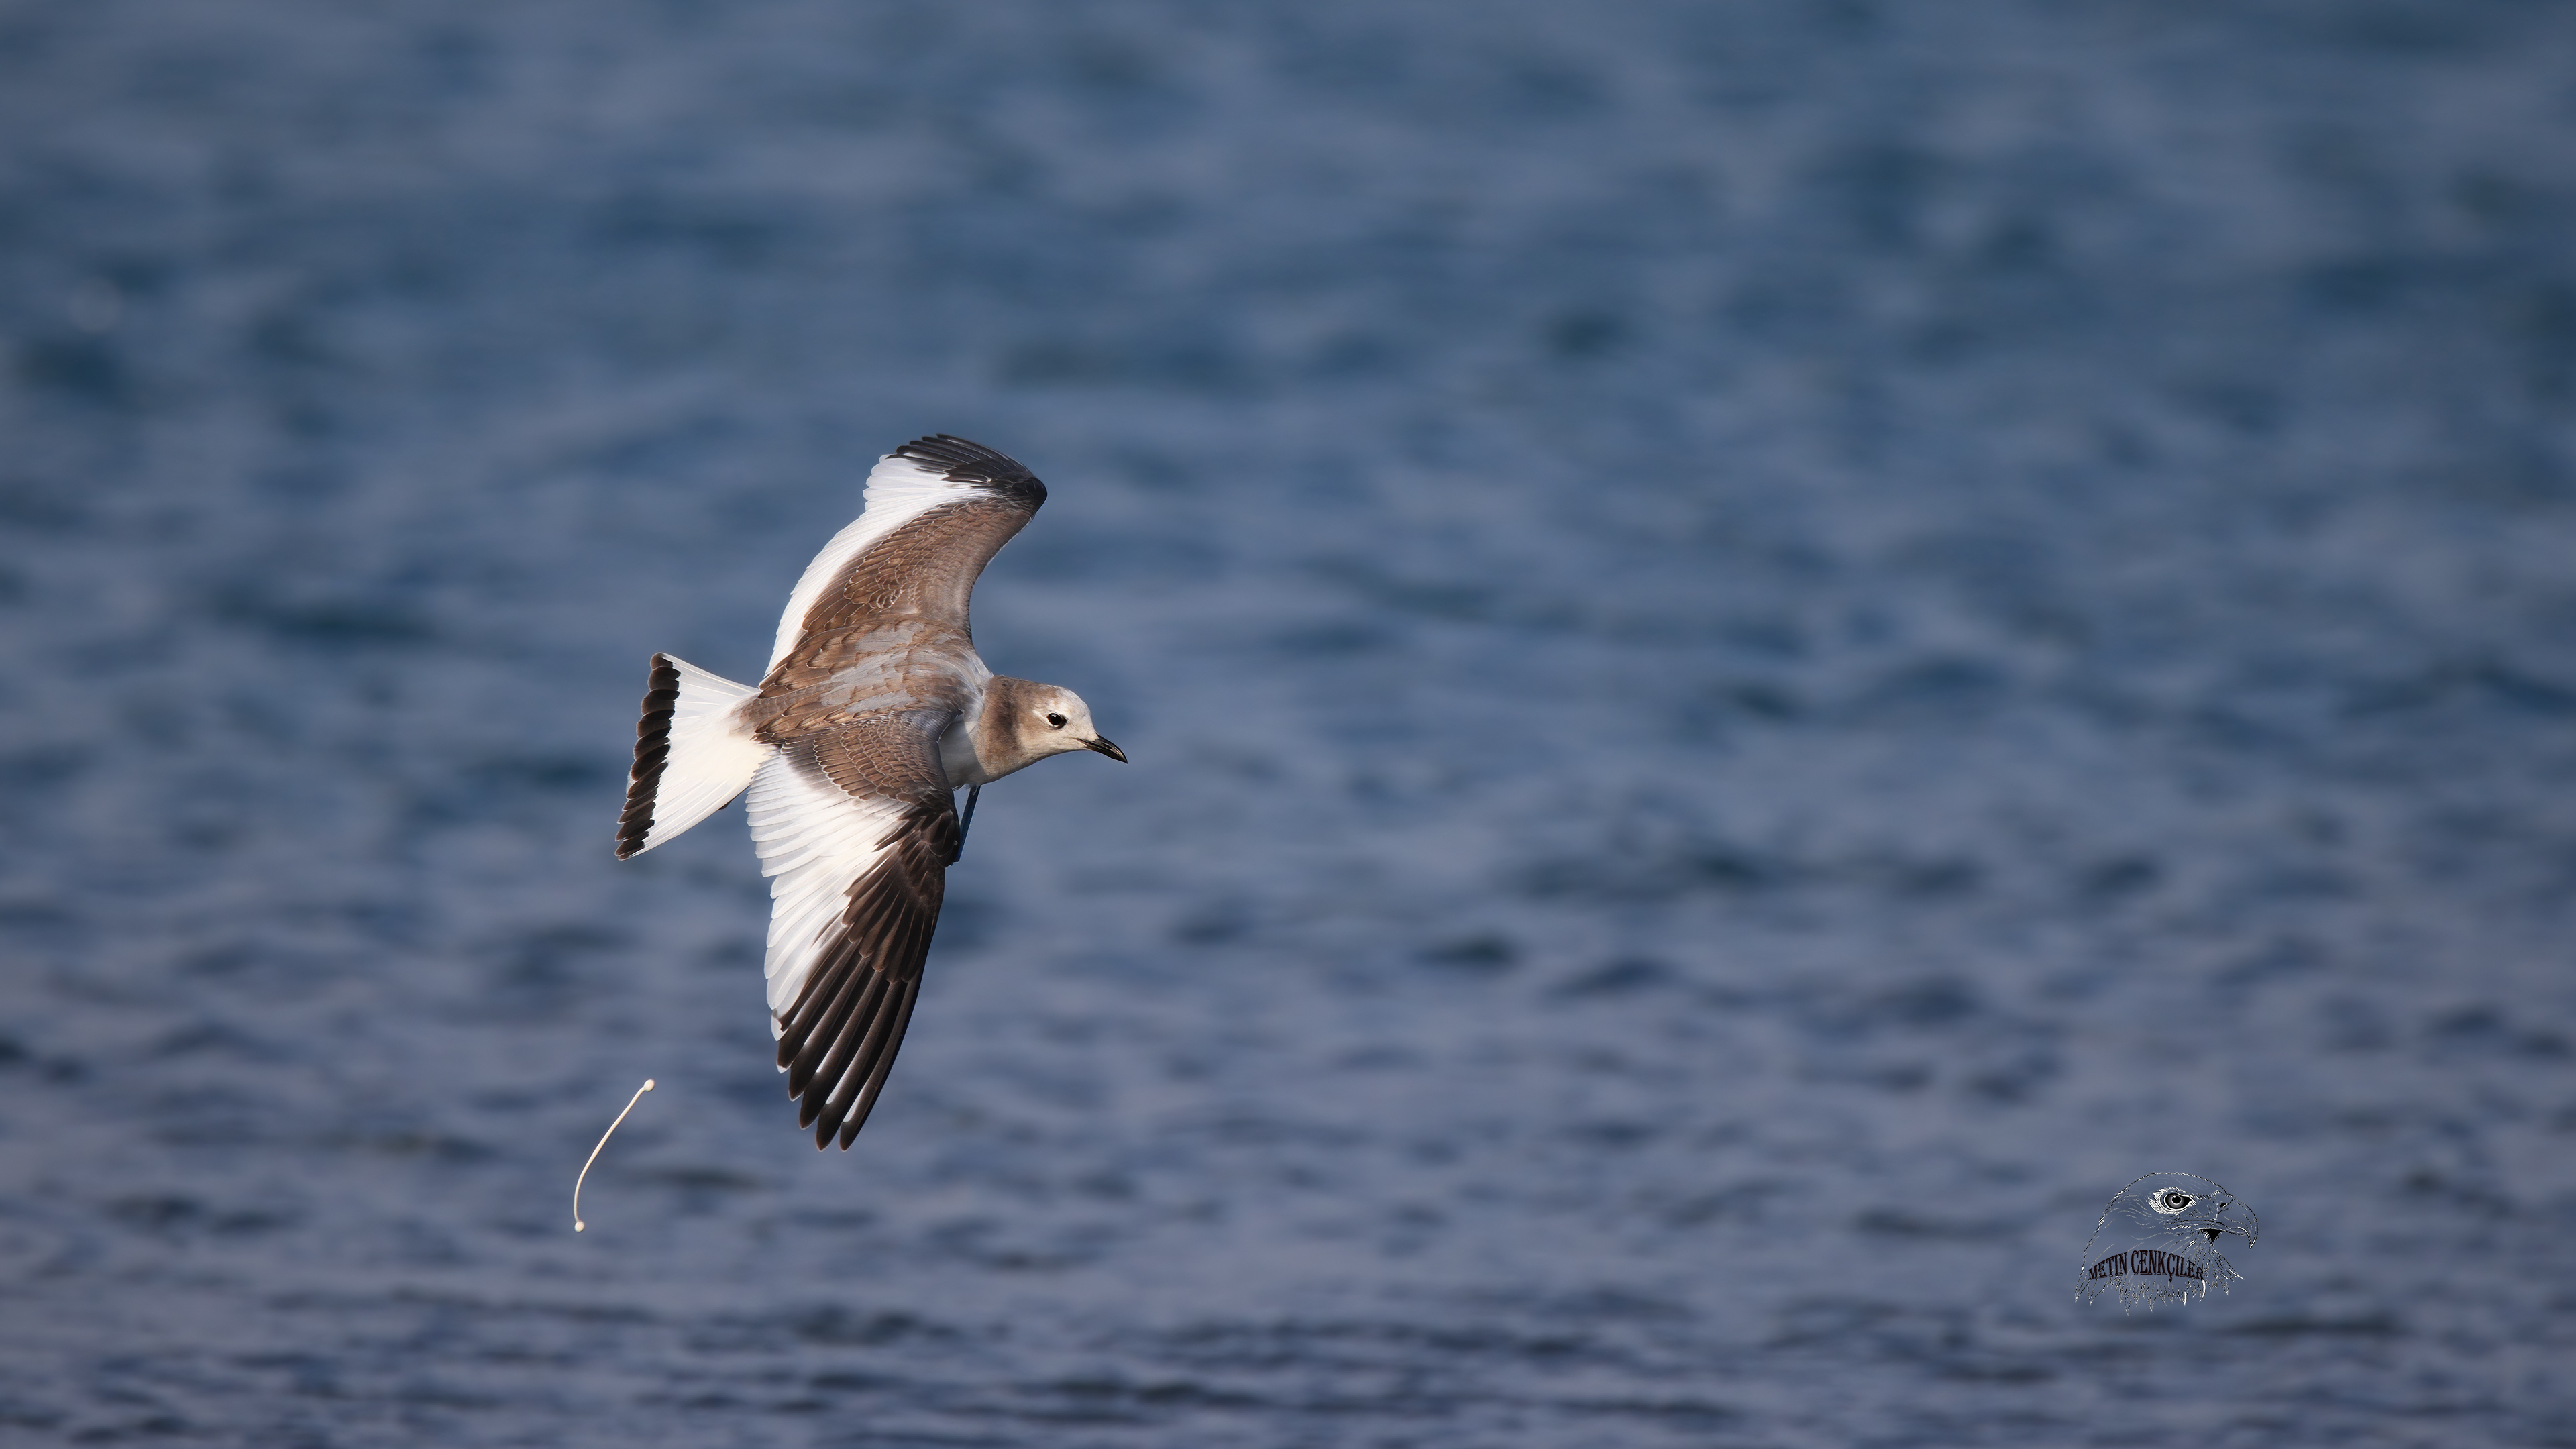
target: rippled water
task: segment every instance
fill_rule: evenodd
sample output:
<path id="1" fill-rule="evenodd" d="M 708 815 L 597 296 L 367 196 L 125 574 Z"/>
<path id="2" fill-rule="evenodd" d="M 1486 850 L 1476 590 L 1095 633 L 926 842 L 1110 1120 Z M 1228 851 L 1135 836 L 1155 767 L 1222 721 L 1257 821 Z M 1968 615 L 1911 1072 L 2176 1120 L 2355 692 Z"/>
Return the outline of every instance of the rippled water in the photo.
<path id="1" fill-rule="evenodd" d="M 2563 1444 L 2576 1302 L 2576 796 L 2576 216 L 2567 11 L 2505 4 L 2035 5 L 385 5 L 102 3 L 1 8 L 0 837 L 0 1419 L 11 1441 L 292 1445 Z M 986 658 L 1081 690 L 1138 764 L 1049 763 L 985 799 L 900 1070 L 855 1152 L 814 1153 L 770 1065 L 756 968 L 766 897 L 735 812 L 630 865 L 609 850 L 646 655 L 756 674 L 782 597 L 882 449 L 941 429 L 1021 455 L 1055 491 L 979 596 Z M 2085 1235 L 2120 1183 L 2168 1167 L 2222 1180 L 2262 1215 L 2232 1297 L 2148 1316 L 2071 1303 Z M 595 1134 L 645 1075 L 661 1082 L 601 1161 L 574 1238 L 567 1189 Z"/>

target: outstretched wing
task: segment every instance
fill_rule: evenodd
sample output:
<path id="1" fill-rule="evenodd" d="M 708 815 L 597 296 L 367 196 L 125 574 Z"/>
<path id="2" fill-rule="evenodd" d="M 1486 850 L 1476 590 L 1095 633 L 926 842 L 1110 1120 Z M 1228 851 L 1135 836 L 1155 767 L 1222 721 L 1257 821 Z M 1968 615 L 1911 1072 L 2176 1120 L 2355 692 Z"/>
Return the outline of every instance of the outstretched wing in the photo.
<path id="1" fill-rule="evenodd" d="M 956 857 L 960 837 L 950 792 L 937 757 L 939 735 L 957 718 L 954 710 L 897 708 L 861 714 L 840 725 L 780 741 L 778 753 L 762 765 L 749 791 L 750 827 L 766 874 L 773 878 L 773 913 L 767 953 L 768 998 L 790 1095 L 800 1101 L 799 1126 L 815 1126 L 817 1145 L 850 1146 L 880 1094 L 908 1024 L 943 899 L 945 869 Z"/>
<path id="2" fill-rule="evenodd" d="M 943 434 L 915 440 L 882 457 L 868 476 L 863 513 L 830 541 L 801 576 L 781 618 L 770 663 L 772 673 L 813 634 L 841 629 L 887 614 L 915 615 L 968 635 L 968 597 L 983 567 L 1046 501 L 1046 487 L 1020 463 L 980 444 Z"/>

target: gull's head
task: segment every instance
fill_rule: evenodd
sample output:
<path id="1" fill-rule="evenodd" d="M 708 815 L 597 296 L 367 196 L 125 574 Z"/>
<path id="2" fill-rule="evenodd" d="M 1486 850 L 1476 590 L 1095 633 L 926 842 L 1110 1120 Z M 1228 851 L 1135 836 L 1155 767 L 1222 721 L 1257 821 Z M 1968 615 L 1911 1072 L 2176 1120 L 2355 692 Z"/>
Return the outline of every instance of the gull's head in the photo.
<path id="1" fill-rule="evenodd" d="M 1094 724 L 1087 704 L 1074 692 L 1055 685 L 1035 684 L 1015 692 L 1011 705 L 1017 716 L 1012 722 L 1013 732 L 1034 757 L 1088 749 L 1124 763 L 1127 758 L 1116 745 L 1102 736 Z"/>

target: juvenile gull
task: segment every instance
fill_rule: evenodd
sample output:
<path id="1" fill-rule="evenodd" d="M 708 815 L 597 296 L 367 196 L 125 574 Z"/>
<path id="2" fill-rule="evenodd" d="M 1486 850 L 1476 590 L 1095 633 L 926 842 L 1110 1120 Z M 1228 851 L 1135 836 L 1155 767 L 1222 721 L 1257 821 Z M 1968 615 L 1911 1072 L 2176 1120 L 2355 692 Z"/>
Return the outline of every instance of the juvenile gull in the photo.
<path id="1" fill-rule="evenodd" d="M 1045 502 L 1046 487 L 1014 459 L 944 433 L 908 443 L 881 458 L 867 479 L 864 509 L 809 565 L 788 600 L 764 682 L 755 690 L 662 654 L 654 655 L 617 846 L 621 860 L 656 848 L 749 789 L 749 826 L 774 896 L 765 965 L 778 1064 L 818 1145 L 850 1146 L 880 1095 L 907 1027 L 944 895 L 944 875 L 964 842 L 952 791 L 979 787 L 1052 754 L 1088 749 L 1125 762 L 1069 689 L 992 674 L 974 651 L 968 620 L 970 591 L 985 565 Z"/>

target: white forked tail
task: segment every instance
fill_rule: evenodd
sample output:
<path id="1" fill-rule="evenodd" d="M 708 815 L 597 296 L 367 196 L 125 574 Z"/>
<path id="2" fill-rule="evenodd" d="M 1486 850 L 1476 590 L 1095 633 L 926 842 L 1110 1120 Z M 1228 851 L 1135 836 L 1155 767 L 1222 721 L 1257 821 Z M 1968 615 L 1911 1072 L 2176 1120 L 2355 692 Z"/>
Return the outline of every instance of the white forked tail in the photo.
<path id="1" fill-rule="evenodd" d="M 694 826 L 738 795 L 775 748 L 758 740 L 738 716 L 738 705 L 759 692 L 664 654 L 655 654 L 641 716 L 629 790 L 620 820 L 617 853 L 622 860 L 652 849 Z"/>

